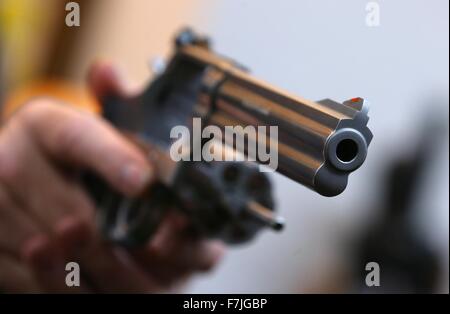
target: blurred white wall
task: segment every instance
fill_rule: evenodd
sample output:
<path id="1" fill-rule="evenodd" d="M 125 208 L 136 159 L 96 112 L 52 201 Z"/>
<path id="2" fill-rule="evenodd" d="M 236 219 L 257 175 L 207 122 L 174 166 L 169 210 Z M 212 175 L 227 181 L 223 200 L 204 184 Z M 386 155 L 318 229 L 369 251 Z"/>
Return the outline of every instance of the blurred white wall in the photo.
<path id="1" fill-rule="evenodd" d="M 377 216 L 372 207 L 366 205 L 377 201 L 379 176 L 390 158 L 406 153 L 419 130 L 426 111 L 437 110 L 444 116 L 448 116 L 449 52 L 448 1 L 434 1 L 380 0 L 380 27 L 366 26 L 366 5 L 369 1 L 356 0 L 338 1 L 331 0 L 273 1 L 267 0 L 251 1 L 238 0 L 234 1 L 217 1 L 203 10 L 201 4 L 192 18 L 192 25 L 212 36 L 215 49 L 238 60 L 249 67 L 254 74 L 268 81 L 307 98 L 316 100 L 324 98 L 343 100 L 356 96 L 361 96 L 371 101 L 370 126 L 374 134 L 367 161 L 361 169 L 351 176 L 348 188 L 342 195 L 334 198 L 323 198 L 279 175 L 273 175 L 279 208 L 287 220 L 287 228 L 281 235 L 266 231 L 249 246 L 230 249 L 223 263 L 211 274 L 197 278 L 190 286 L 189 291 L 207 293 L 268 292 L 272 293 L 312 291 L 324 281 L 330 281 L 342 264 L 346 262 L 342 249 L 344 239 L 361 230 Z M 428 196 L 432 201 L 434 210 L 423 214 L 430 239 L 440 249 L 448 268 L 448 146 L 445 146 L 437 165 Z M 442 290 L 448 292 L 448 275 L 443 279 Z M 430 98 L 437 99 L 436 104 L 430 103 Z M 195 20 L 197 15 L 202 17 L 201 21 Z"/>

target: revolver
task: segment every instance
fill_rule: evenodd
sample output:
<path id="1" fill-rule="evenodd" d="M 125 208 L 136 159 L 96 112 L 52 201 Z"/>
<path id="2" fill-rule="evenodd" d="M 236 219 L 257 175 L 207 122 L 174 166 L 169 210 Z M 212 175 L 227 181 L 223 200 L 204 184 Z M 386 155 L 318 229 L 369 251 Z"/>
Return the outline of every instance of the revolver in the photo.
<path id="1" fill-rule="evenodd" d="M 109 95 L 103 99 L 103 116 L 140 147 L 156 167 L 158 181 L 136 198 L 128 198 L 116 192 L 98 177 L 90 173 L 84 175 L 84 184 L 97 205 L 100 230 L 107 239 L 124 246 L 142 245 L 149 240 L 168 211 L 175 209 L 187 217 L 193 234 L 202 237 L 216 238 L 231 244 L 243 243 L 250 240 L 264 227 L 281 230 L 285 222 L 276 213 L 271 183 L 266 173 L 258 165 L 268 163 L 244 145 L 236 145 L 235 137 L 266 149 L 275 144 L 278 161 L 276 171 L 324 196 L 336 196 L 345 190 L 349 174 L 363 165 L 372 136 L 368 126 L 368 103 L 358 96 L 342 103 L 328 99 L 311 101 L 290 94 L 255 78 L 240 64 L 211 50 L 208 38 L 198 35 L 188 28 L 176 35 L 174 43 L 174 54 L 166 66 L 139 96 L 130 98 L 117 95 Z M 238 127 L 234 135 L 215 139 L 214 148 L 223 153 L 247 157 L 236 160 L 200 160 L 195 158 L 195 147 L 202 149 L 206 146 L 205 139 L 191 139 L 180 161 L 173 159 L 170 152 L 175 140 L 170 135 L 174 127 L 181 126 L 192 132 L 199 120 L 203 131 L 208 125 L 224 131 L 228 127 Z M 276 127 L 276 136 L 246 132 L 247 126 L 258 127 Z"/>

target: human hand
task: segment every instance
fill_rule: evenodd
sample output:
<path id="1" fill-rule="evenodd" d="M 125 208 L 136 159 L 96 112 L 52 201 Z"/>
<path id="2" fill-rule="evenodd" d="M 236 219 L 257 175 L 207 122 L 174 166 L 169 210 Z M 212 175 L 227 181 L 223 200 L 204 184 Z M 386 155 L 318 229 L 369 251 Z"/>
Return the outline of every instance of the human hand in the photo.
<path id="1" fill-rule="evenodd" d="M 79 110 L 50 98 L 33 99 L 7 120 L 0 130 L 0 290 L 15 292 L 161 292 L 180 284 L 194 272 L 207 270 L 216 264 L 223 252 L 223 246 L 219 242 L 192 238 L 187 231 L 188 221 L 175 212 L 169 213 L 152 239 L 145 247 L 131 250 L 112 246 L 102 239 L 95 226 L 95 208 L 77 178 L 77 173 L 83 169 L 87 169 L 102 177 L 113 187 L 127 196 L 135 196 L 155 181 L 154 170 L 142 152 L 105 121 L 92 113 Z M 88 78 L 91 88 L 98 97 L 110 92 L 126 95 L 130 92 L 123 79 L 112 65 L 102 63 L 93 67 Z M 70 261 L 78 262 L 81 270 L 81 287 L 68 287 L 65 282 L 65 264 Z"/>

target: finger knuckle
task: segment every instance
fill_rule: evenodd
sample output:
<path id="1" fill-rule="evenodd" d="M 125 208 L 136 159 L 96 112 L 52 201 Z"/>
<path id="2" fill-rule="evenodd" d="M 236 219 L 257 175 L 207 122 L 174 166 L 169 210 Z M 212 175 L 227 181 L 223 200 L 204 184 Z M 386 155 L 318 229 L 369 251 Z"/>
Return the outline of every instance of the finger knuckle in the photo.
<path id="1" fill-rule="evenodd" d="M 9 183 L 20 175 L 20 168 L 18 159 L 13 157 L 10 151 L 5 146 L 0 143 L 0 181 L 5 183 Z"/>
<path id="2" fill-rule="evenodd" d="M 37 98 L 30 101 L 23 105 L 23 106 L 14 116 L 15 120 L 19 121 L 26 126 L 34 127 L 38 125 L 41 125 L 43 121 L 48 121 L 49 118 L 54 110 L 54 105 L 51 100 L 43 98 Z"/>
<path id="3" fill-rule="evenodd" d="M 0 188 L 0 217 L 2 217 L 2 214 L 5 210 L 6 209 L 10 207 L 10 204 L 9 199 L 6 195 L 4 191 Z"/>
<path id="4" fill-rule="evenodd" d="M 67 156 L 71 156 L 74 151 L 79 147 L 80 147 L 85 139 L 83 137 L 83 127 L 81 123 L 78 123 L 78 119 L 72 119 L 71 121 L 67 121 L 67 123 L 61 127 L 56 129 L 54 136 L 54 140 L 52 142 L 54 146 L 53 149 L 58 155 Z"/>
<path id="5" fill-rule="evenodd" d="M 95 212 L 95 208 L 90 199 L 85 193 L 79 186 L 70 187 L 71 191 L 70 196 L 68 192 L 64 197 L 64 199 L 62 202 L 67 209 L 73 214 L 80 218 L 84 221 L 88 222 L 94 219 Z"/>

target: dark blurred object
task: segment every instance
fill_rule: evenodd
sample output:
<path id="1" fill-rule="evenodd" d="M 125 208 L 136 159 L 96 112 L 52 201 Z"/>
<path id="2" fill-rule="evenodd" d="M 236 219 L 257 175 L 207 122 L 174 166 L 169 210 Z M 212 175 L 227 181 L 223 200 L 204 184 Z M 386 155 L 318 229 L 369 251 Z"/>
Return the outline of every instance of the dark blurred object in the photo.
<path id="1" fill-rule="evenodd" d="M 446 134 L 447 125 L 436 119 L 425 119 L 427 124 L 415 146 L 413 153 L 406 157 L 394 161 L 387 173 L 384 182 L 384 196 L 382 214 L 379 221 L 363 236 L 357 248 L 357 263 L 355 268 L 359 271 L 355 278 L 359 291 L 371 293 L 432 293 L 436 290 L 441 272 L 438 254 L 431 247 L 424 236 L 419 232 L 413 216 L 418 193 L 426 181 L 425 176 L 434 160 L 433 156 L 437 147 L 443 140 L 442 134 Z M 370 262 L 377 262 L 380 267 L 380 286 L 373 286 L 369 288 L 364 285 L 366 276 L 365 265 Z"/>

